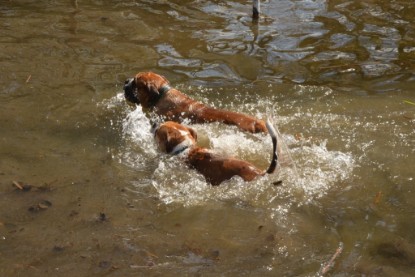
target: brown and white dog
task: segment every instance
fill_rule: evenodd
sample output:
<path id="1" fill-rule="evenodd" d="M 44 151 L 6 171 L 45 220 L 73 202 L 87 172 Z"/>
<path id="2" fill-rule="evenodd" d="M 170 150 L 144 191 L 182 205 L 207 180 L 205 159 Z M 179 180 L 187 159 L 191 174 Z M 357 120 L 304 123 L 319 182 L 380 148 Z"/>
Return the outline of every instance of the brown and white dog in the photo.
<path id="1" fill-rule="evenodd" d="M 166 120 L 181 122 L 185 119 L 189 119 L 193 123 L 221 122 L 226 124 L 238 126 L 241 129 L 252 133 L 263 132 L 267 132 L 266 126 L 264 121 L 255 118 L 244 114 L 209 107 L 200 102 L 194 100 L 189 97 L 178 90 L 170 86 L 168 80 L 163 76 L 150 72 L 140 72 L 134 78 L 126 79 L 124 87 L 125 98 L 130 102 L 137 104 L 141 104 L 143 108 L 154 110 L 159 116 L 164 116 Z"/>
<path id="2" fill-rule="evenodd" d="M 241 177 L 246 181 L 250 181 L 259 176 L 265 175 L 267 173 L 273 173 L 276 169 L 278 157 L 277 152 L 277 137 L 276 132 L 272 125 L 267 121 L 266 126 L 273 142 L 273 153 L 271 163 L 269 167 L 266 171 L 259 169 L 249 162 L 231 157 L 225 157 L 208 149 L 196 146 L 197 134 L 193 129 L 172 121 L 168 121 L 160 125 L 154 124 L 152 128 L 156 141 L 160 149 L 164 152 L 173 155 L 180 155 L 190 167 L 195 169 L 199 172 L 213 185 L 218 185 L 236 175 Z"/>

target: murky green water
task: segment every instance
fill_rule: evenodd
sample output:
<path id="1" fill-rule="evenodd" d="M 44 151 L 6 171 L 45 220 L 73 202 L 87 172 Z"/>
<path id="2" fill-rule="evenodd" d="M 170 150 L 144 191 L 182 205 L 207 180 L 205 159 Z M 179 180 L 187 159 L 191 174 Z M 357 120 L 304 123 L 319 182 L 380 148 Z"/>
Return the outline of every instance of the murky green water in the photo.
<path id="1" fill-rule="evenodd" d="M 411 276 L 415 274 L 414 202 L 415 124 L 415 30 L 412 1 L 262 1 L 263 16 L 256 25 L 250 18 L 252 1 L 34 1 L 0 1 L 0 276 L 194 276 L 315 276 L 320 274 L 335 276 Z M 237 179 L 216 188 L 209 187 L 202 177 L 173 158 L 159 153 L 149 133 L 149 122 L 140 108 L 130 108 L 123 99 L 122 88 L 124 79 L 147 69 L 165 75 L 175 87 L 197 99 L 214 106 L 244 112 L 262 118 L 271 117 L 281 134 L 284 154 L 277 173 L 246 184 Z M 271 150 L 270 140 L 267 136 L 245 134 L 230 126 L 206 124 L 193 126 L 199 134 L 201 144 L 250 161 L 267 168 Z M 30 184 L 31 190 L 19 190 L 16 186 Z M 277 180 L 283 180 L 283 186 L 272 186 Z"/>

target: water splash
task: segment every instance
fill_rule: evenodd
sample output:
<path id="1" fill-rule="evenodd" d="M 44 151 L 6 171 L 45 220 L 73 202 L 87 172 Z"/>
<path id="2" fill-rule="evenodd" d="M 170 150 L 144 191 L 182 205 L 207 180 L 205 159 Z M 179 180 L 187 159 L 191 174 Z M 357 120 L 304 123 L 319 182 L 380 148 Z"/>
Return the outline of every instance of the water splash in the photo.
<path id="1" fill-rule="evenodd" d="M 123 131 L 126 139 L 131 139 L 137 149 L 127 149 L 123 157 L 128 165 L 141 167 L 145 164 L 154 164 L 154 168 L 146 168 L 152 171 L 152 177 L 149 181 L 158 193 L 161 200 L 166 204 L 179 203 L 186 206 L 191 205 L 199 205 L 206 201 L 223 201 L 231 199 L 261 206 L 268 205 L 276 199 L 286 199 L 287 203 L 279 202 L 274 208 L 281 206 L 286 209 L 292 201 L 298 202 L 298 199 L 304 199 L 304 203 L 324 196 L 331 187 L 349 177 L 354 167 L 354 160 L 351 154 L 328 150 L 324 141 L 318 145 L 302 142 L 302 146 L 293 135 L 284 135 L 280 136 L 286 145 L 283 156 L 289 154 L 291 162 L 279 166 L 278 173 L 265 176 L 245 184 L 238 176 L 218 187 L 212 187 L 208 185 L 200 174 L 186 167 L 185 163 L 177 158 L 160 153 L 157 149 L 149 130 L 150 122 L 139 106 L 128 114 L 123 123 Z M 271 155 L 272 147 L 270 139 L 264 134 L 248 134 L 240 131 L 235 127 L 212 123 L 214 124 L 196 124 L 191 126 L 198 132 L 200 144 L 205 147 L 212 148 L 226 155 L 232 155 L 249 161 L 261 168 L 267 168 Z M 280 187 L 276 187 L 271 184 L 282 179 L 284 184 Z M 140 158 L 134 160 L 128 159 L 132 154 Z M 133 154 L 128 151 L 137 151 Z M 294 194 L 296 199 L 292 199 Z"/>
<path id="2" fill-rule="evenodd" d="M 104 107 L 105 109 L 110 110 L 115 109 L 115 108 L 125 104 L 125 99 L 124 94 L 123 92 L 119 92 L 114 96 L 108 99 L 106 99 L 99 103 L 97 104 L 101 107 Z"/>

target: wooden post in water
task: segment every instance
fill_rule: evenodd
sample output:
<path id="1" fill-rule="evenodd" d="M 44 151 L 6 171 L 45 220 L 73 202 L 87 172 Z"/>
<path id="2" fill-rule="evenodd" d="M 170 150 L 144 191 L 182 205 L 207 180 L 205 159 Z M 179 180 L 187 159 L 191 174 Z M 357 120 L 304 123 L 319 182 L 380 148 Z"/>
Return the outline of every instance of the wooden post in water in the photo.
<path id="1" fill-rule="evenodd" d="M 253 0 L 253 19 L 257 19 L 259 18 L 260 8 L 260 0 Z"/>

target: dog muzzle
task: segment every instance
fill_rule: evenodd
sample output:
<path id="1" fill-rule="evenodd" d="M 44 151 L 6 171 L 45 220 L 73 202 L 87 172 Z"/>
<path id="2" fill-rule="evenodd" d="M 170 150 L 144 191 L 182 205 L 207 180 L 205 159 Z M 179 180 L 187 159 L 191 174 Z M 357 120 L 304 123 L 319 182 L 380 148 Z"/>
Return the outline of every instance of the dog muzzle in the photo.
<path id="1" fill-rule="evenodd" d="M 160 126 L 160 123 L 156 122 L 153 122 L 151 127 L 150 131 L 153 135 L 154 137 L 156 132 Z"/>
<path id="2" fill-rule="evenodd" d="M 137 97 L 136 94 L 136 87 L 134 78 L 130 78 L 125 81 L 123 89 L 124 89 L 124 95 L 127 101 L 131 102 L 132 103 L 140 104 L 140 102 Z"/>

